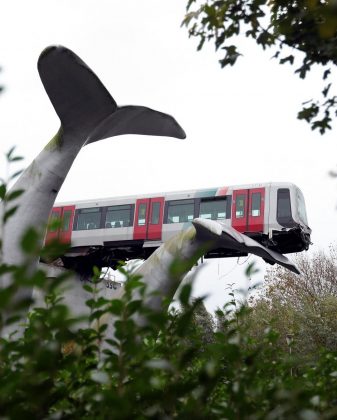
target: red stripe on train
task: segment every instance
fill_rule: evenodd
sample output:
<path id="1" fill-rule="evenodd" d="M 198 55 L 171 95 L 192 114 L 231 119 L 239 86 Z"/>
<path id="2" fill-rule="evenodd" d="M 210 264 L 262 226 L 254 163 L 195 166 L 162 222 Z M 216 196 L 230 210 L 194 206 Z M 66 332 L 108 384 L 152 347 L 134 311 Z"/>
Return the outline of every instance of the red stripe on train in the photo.
<path id="1" fill-rule="evenodd" d="M 227 194 L 228 188 L 229 187 L 224 186 L 226 187 L 223 187 L 219 188 L 216 194 L 216 196 L 225 196 Z"/>

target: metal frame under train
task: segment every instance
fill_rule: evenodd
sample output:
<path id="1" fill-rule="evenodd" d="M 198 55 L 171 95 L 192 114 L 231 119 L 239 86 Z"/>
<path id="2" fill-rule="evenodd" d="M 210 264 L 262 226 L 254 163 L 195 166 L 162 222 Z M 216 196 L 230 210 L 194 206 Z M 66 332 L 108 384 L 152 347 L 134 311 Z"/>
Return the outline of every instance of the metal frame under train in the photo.
<path id="1" fill-rule="evenodd" d="M 92 266 L 115 268 L 118 262 L 138 258 L 145 259 L 164 242 L 190 225 L 194 218 L 200 218 L 216 220 L 254 239 L 265 247 L 283 254 L 303 251 L 309 248 L 311 230 L 308 225 L 303 194 L 296 185 L 289 183 L 265 183 L 257 184 L 175 192 L 93 200 L 59 204 L 52 209 L 51 219 L 57 218 L 62 220 L 61 226 L 47 230 L 46 243 L 56 239 L 71 244 L 69 250 L 61 257 L 63 265 L 84 274 L 92 272 Z M 211 258 L 243 256 L 248 254 L 234 250 L 218 248 L 211 251 L 204 257 Z"/>

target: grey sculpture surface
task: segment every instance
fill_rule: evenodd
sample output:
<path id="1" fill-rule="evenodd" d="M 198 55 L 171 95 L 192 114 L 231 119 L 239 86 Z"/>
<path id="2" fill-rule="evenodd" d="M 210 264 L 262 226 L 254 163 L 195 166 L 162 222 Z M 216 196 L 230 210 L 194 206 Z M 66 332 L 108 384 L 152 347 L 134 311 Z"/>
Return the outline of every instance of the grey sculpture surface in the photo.
<path id="1" fill-rule="evenodd" d="M 61 122 L 61 126 L 58 132 L 20 177 L 11 190 L 24 190 L 23 194 L 16 200 L 17 212 L 7 221 L 3 234 L 3 261 L 8 264 L 20 264 L 24 259 L 19 242 L 26 229 L 31 226 L 39 229 L 47 224 L 48 218 L 58 192 L 61 187 L 74 160 L 83 146 L 102 139 L 124 134 L 139 134 L 185 138 L 185 133 L 172 116 L 141 106 L 127 106 L 119 107 L 98 78 L 86 64 L 70 50 L 61 46 L 53 46 L 45 49 L 41 54 L 38 61 L 38 70 L 45 89 Z M 22 290 L 23 294 L 32 292 Z M 37 264 L 37 260 L 31 264 Z"/>

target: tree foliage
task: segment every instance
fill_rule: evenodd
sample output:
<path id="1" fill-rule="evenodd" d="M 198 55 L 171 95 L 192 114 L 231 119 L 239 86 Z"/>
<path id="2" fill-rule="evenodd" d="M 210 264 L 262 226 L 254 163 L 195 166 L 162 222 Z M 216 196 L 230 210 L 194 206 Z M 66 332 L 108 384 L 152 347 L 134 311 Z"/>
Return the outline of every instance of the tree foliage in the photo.
<path id="1" fill-rule="evenodd" d="M 298 114 L 298 118 L 308 122 L 313 130 L 318 129 L 322 134 L 331 127 L 332 120 L 337 114 L 337 97 L 332 91 L 331 73 L 332 69 L 337 62 L 337 3 L 332 0 L 234 0 L 188 0 L 187 11 L 183 24 L 187 26 L 191 37 L 196 37 L 199 41 L 198 49 L 202 48 L 207 40 L 213 42 L 217 51 L 221 51 L 220 63 L 221 67 L 235 64 L 238 58 L 242 55 L 240 49 L 240 35 L 252 39 L 265 50 L 271 49 L 274 57 L 282 64 L 289 64 L 294 67 L 294 71 L 300 78 L 304 79 L 313 67 L 322 67 L 322 93 L 320 99 L 311 99 L 303 104 L 303 108 Z"/>
<path id="2" fill-rule="evenodd" d="M 278 347 L 284 351 L 289 351 L 286 339 L 287 335 L 293 336 L 293 348 L 298 356 L 309 358 L 313 357 L 323 348 L 332 351 L 337 350 L 337 247 L 331 247 L 328 254 L 321 251 L 316 253 L 311 257 L 301 254 L 297 257 L 296 262 L 301 272 L 300 277 L 280 267 L 276 267 L 268 270 L 263 291 L 260 295 L 251 298 L 250 305 L 252 309 L 250 315 L 251 333 L 257 337 L 261 337 L 265 328 L 272 326 L 278 331 L 279 335 Z"/>

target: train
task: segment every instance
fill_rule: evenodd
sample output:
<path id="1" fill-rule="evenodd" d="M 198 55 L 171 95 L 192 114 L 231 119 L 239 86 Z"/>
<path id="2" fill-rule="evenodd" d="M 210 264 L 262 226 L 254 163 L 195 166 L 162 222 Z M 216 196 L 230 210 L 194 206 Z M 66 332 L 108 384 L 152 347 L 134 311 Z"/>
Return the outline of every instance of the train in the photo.
<path id="1" fill-rule="evenodd" d="M 79 272 L 91 271 L 93 266 L 115 268 L 119 262 L 134 259 L 146 259 L 163 243 L 179 232 L 187 228 L 195 218 L 216 220 L 252 238 L 265 247 L 283 254 L 299 252 L 309 249 L 311 232 L 308 223 L 304 198 L 300 189 L 293 183 L 264 183 L 191 190 L 123 197 L 98 199 L 56 204 L 51 211 L 50 220 L 59 219 L 60 223 L 51 223 L 45 240 L 47 244 L 54 240 L 69 244 L 69 249 L 60 258 L 64 267 L 73 269 Z M 234 250 L 218 248 L 208 252 L 204 258 L 217 258 L 243 256 L 248 255 Z"/>

